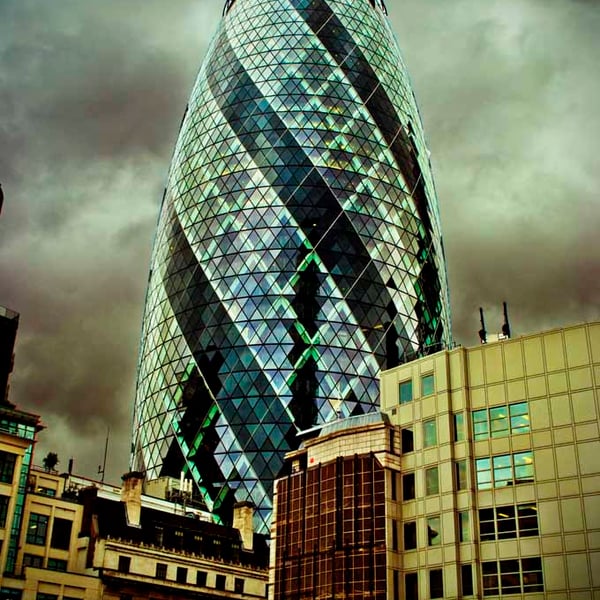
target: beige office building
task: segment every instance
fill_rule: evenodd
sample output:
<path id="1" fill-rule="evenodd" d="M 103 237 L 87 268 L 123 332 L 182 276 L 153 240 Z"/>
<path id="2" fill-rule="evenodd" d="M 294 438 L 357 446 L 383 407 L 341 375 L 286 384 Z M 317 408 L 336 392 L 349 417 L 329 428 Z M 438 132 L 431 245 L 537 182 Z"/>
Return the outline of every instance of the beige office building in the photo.
<path id="1" fill-rule="evenodd" d="M 562 600 L 590 600 L 600 598 L 600 438 L 599 433 L 600 323 L 590 323 L 467 348 L 460 347 L 405 364 L 381 374 L 382 409 L 402 431 L 403 447 L 400 460 L 399 500 L 388 520 L 388 549 L 395 538 L 402 540 L 391 560 L 402 584 L 399 598 L 455 598 L 504 596 Z"/>

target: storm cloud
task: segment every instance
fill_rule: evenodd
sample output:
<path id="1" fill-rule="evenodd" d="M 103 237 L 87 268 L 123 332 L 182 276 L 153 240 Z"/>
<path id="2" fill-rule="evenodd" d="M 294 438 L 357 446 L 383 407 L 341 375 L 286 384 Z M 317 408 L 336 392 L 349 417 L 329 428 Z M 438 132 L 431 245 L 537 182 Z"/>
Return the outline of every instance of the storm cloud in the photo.
<path id="1" fill-rule="evenodd" d="M 0 4 L 0 177 L 6 196 L 0 223 L 0 303 L 22 313 L 10 400 L 41 415 L 48 429 L 40 435 L 37 463 L 49 449 L 59 454 L 62 469 L 73 455 L 77 470 L 93 476 L 102 458 L 107 428 L 111 431 L 107 477 L 115 481 L 127 468 L 137 353 L 149 259 L 158 208 L 177 131 L 196 73 L 222 12 L 221 0 L 106 0 L 100 4 L 91 0 L 3 0 Z M 469 345 L 477 342 L 478 306 L 486 308 L 488 331 L 500 330 L 502 300 L 508 301 L 514 335 L 600 317 L 600 203 L 600 75 L 600 2 L 578 0 L 406 0 L 387 4 L 413 81 L 429 144 L 440 205 L 449 275 L 455 341 Z"/>

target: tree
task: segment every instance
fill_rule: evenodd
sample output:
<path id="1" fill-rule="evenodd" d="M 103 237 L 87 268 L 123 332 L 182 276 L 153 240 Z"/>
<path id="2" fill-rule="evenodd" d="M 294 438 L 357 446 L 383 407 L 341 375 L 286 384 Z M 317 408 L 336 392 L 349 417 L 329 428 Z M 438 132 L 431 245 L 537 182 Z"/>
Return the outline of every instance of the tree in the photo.
<path id="1" fill-rule="evenodd" d="M 54 470 L 56 466 L 59 462 L 58 455 L 53 452 L 49 452 L 43 460 L 43 465 L 45 470 L 49 472 Z"/>

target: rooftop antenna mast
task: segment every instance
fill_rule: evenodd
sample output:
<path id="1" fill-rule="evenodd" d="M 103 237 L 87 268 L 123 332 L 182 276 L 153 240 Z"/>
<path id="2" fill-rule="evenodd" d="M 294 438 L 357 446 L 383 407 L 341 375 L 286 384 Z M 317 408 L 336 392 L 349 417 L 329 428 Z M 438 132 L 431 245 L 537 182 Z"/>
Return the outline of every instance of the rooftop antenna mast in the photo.
<path id="1" fill-rule="evenodd" d="M 107 432 L 104 451 L 103 464 L 98 466 L 98 474 L 101 474 L 101 483 L 104 483 L 106 466 L 107 458 L 108 447 L 109 443 L 110 427 L 107 427 Z"/>
<path id="2" fill-rule="evenodd" d="M 511 333 L 509 321 L 508 317 L 507 302 L 505 301 L 504 300 L 503 305 L 504 322 L 502 326 L 502 333 L 506 338 L 510 338 L 511 337 Z"/>
<path id="3" fill-rule="evenodd" d="M 479 309 L 480 316 L 480 320 L 481 328 L 478 332 L 481 344 L 486 344 L 487 342 L 487 333 L 485 327 L 483 308 L 481 306 Z"/>

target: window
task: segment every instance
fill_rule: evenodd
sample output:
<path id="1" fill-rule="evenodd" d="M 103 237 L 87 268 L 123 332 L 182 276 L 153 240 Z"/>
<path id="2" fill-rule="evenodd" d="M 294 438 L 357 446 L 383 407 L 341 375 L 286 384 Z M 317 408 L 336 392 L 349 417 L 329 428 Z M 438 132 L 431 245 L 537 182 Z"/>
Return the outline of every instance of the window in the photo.
<path id="1" fill-rule="evenodd" d="M 216 589 L 221 590 L 225 590 L 226 584 L 226 576 L 224 575 L 217 574 L 216 577 L 216 581 L 215 585 Z"/>
<path id="2" fill-rule="evenodd" d="M 463 441 L 465 439 L 464 424 L 464 417 L 463 413 L 454 413 L 453 416 L 453 436 L 455 442 Z"/>
<path id="3" fill-rule="evenodd" d="M 390 479 L 391 497 L 392 501 L 397 501 L 398 497 L 398 493 L 397 489 L 398 485 L 398 473 L 391 471 L 390 474 Z"/>
<path id="4" fill-rule="evenodd" d="M 427 396 L 432 394 L 435 392 L 434 379 L 434 374 L 428 374 L 421 377 L 421 392 L 422 396 Z"/>
<path id="5" fill-rule="evenodd" d="M 407 501 L 415 498 L 415 473 L 408 473 L 402 476 L 402 486 L 403 500 Z"/>
<path id="6" fill-rule="evenodd" d="M 56 490 L 51 488 L 41 486 L 36 488 L 35 493 L 40 495 L 44 495 L 50 497 L 55 497 L 56 495 Z"/>
<path id="7" fill-rule="evenodd" d="M 471 537 L 470 534 L 469 515 L 468 511 L 459 511 L 458 514 L 458 523 L 459 539 L 460 543 L 470 541 Z"/>
<path id="8" fill-rule="evenodd" d="M 401 429 L 401 449 L 402 453 L 408 453 L 414 451 L 414 435 L 412 429 Z"/>
<path id="9" fill-rule="evenodd" d="M 48 558 L 47 565 L 47 569 L 50 570 L 62 572 L 67 572 L 67 561 L 62 559 Z"/>
<path id="10" fill-rule="evenodd" d="M 188 570 L 187 568 L 178 566 L 177 568 L 176 575 L 176 581 L 179 583 L 187 583 L 187 578 Z"/>
<path id="11" fill-rule="evenodd" d="M 203 571 L 197 571 L 196 576 L 196 584 L 197 586 L 206 587 L 207 581 L 207 572 Z"/>
<path id="12" fill-rule="evenodd" d="M 0 483 L 12 483 L 16 461 L 16 455 L 8 452 L 0 451 Z"/>
<path id="13" fill-rule="evenodd" d="M 0 528 L 4 528 L 6 525 L 6 521 L 8 512 L 8 508 L 10 497 L 4 495 L 0 495 Z"/>
<path id="14" fill-rule="evenodd" d="M 234 582 L 234 591 L 241 594 L 244 593 L 244 583 L 245 583 L 244 579 L 235 577 Z"/>
<path id="15" fill-rule="evenodd" d="M 128 556 L 119 556 L 118 561 L 118 572 L 123 573 L 129 573 L 130 571 L 131 562 L 131 558 Z"/>
<path id="16" fill-rule="evenodd" d="M 167 564 L 161 563 L 157 563 L 156 566 L 156 578 L 161 579 L 166 579 L 167 577 Z"/>
<path id="17" fill-rule="evenodd" d="M 390 521 L 392 530 L 392 550 L 396 551 L 399 550 L 398 537 L 398 529 L 399 525 L 397 519 L 396 521 L 395 519 Z"/>
<path id="18" fill-rule="evenodd" d="M 412 380 L 408 380 L 399 384 L 399 396 L 400 404 L 408 403 L 413 400 L 412 391 Z"/>
<path id="19" fill-rule="evenodd" d="M 511 505 L 505 506 L 499 506 L 495 508 L 487 508 L 479 510 L 479 533 L 481 541 L 501 539 L 509 539 L 519 537 L 537 536 L 539 534 L 537 512 L 537 508 L 535 504 L 523 504 L 515 507 Z"/>
<path id="20" fill-rule="evenodd" d="M 488 489 L 494 487 L 502 487 L 526 483 L 533 481 L 533 455 L 531 451 L 507 455 L 501 455 L 490 458 L 476 459 L 477 485 L 478 489 Z"/>
<path id="21" fill-rule="evenodd" d="M 444 598 L 443 583 L 443 571 L 440 569 L 433 569 L 429 571 L 430 598 Z"/>
<path id="22" fill-rule="evenodd" d="M 72 526 L 72 521 L 60 518 L 56 518 L 53 520 L 53 524 L 50 547 L 59 549 L 68 550 L 70 545 L 70 541 Z"/>
<path id="23" fill-rule="evenodd" d="M 455 482 L 457 491 L 465 490 L 468 486 L 467 471 L 467 464 L 466 460 L 459 460 L 454 463 L 455 471 Z"/>
<path id="24" fill-rule="evenodd" d="M 400 600 L 400 571 L 396 570 L 393 570 L 393 581 L 392 579 L 393 588 L 392 592 L 393 596 L 393 600 Z"/>
<path id="25" fill-rule="evenodd" d="M 530 428 L 528 410 L 528 406 L 526 402 L 521 402 L 508 405 L 504 405 L 487 409 L 477 410 L 472 413 L 474 436 L 475 440 L 486 439 L 490 437 L 495 438 L 524 433 L 529 432 Z"/>
<path id="26" fill-rule="evenodd" d="M 435 445 L 437 442 L 437 428 L 435 419 L 431 419 L 423 422 L 423 443 L 424 447 L 429 447 Z"/>
<path id="27" fill-rule="evenodd" d="M 427 532 L 428 546 L 435 546 L 441 544 L 441 526 L 440 519 L 439 515 L 435 516 L 431 516 L 427 518 Z"/>
<path id="28" fill-rule="evenodd" d="M 405 573 L 405 600 L 418 600 L 418 573 Z"/>
<path id="29" fill-rule="evenodd" d="M 473 586 L 472 567 L 470 564 L 461 565 L 461 580 L 462 596 L 469 596 L 473 595 Z"/>
<path id="30" fill-rule="evenodd" d="M 486 562 L 482 563 L 483 586 L 484 596 L 503 594 L 518 594 L 544 591 L 541 558 L 535 556 L 534 558 L 514 559 Z"/>
<path id="31" fill-rule="evenodd" d="M 425 483 L 426 495 L 434 495 L 439 493 L 439 487 L 438 466 L 432 467 L 425 470 Z"/>
<path id="32" fill-rule="evenodd" d="M 58 600 L 58 595 L 49 593 L 37 592 L 36 596 L 36 600 Z"/>
<path id="33" fill-rule="evenodd" d="M 21 600 L 22 596 L 22 590 L 16 589 L 15 588 L 1 587 L 0 590 L 0 597 L 4 600 Z"/>
<path id="34" fill-rule="evenodd" d="M 47 533 L 49 517 L 45 515 L 41 515 L 36 513 L 31 513 L 30 515 L 26 538 L 27 543 L 38 545 L 45 545 Z"/>
<path id="35" fill-rule="evenodd" d="M 404 550 L 412 550 L 417 548 L 417 542 L 416 521 L 404 523 L 403 528 Z"/>
<path id="36" fill-rule="evenodd" d="M 27 567 L 42 568 L 43 566 L 43 556 L 41 556 L 30 554 L 24 554 L 23 559 L 23 568 Z"/>

